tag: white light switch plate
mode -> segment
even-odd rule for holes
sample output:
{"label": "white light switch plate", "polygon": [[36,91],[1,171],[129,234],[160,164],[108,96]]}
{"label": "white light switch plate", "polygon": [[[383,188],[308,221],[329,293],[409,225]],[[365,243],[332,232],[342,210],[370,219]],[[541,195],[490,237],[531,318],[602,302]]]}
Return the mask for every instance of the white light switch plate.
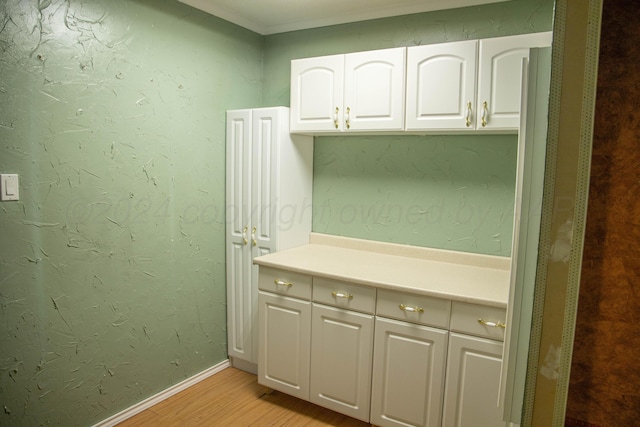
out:
{"label": "white light switch plate", "polygon": [[6,201],[19,200],[19,179],[17,174],[0,174],[0,201]]}

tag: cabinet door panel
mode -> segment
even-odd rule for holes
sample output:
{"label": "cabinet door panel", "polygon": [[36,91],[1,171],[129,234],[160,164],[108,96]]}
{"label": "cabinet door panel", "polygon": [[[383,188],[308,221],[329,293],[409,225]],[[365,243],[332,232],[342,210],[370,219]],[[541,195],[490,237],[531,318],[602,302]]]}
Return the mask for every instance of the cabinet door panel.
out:
{"label": "cabinet door panel", "polygon": [[[226,158],[226,223],[228,349],[234,366],[255,372],[258,359],[258,266],[252,263],[252,258],[307,243],[311,224],[310,204],[312,187],[312,164],[313,142],[311,137],[299,135],[292,139],[289,130],[289,109],[282,106],[248,110],[227,111]],[[283,207],[289,212],[301,212],[295,221],[287,219],[282,213]]]}
{"label": "cabinet door panel", "polygon": [[311,372],[311,402],[368,422],[370,403],[371,355],[373,340],[373,316],[348,311],[336,308],[313,304],[312,315],[312,349]]}
{"label": "cabinet door panel", "polygon": [[498,406],[502,356],[502,342],[451,333],[449,344],[449,352],[447,366],[447,381],[445,389],[445,398],[443,420],[443,427],[470,427],[485,426],[498,427],[507,425],[502,419],[502,412]]}
{"label": "cabinet door panel", "polygon": [[255,298],[252,287],[251,266],[251,248],[244,244],[243,236],[250,224],[250,203],[251,181],[250,167],[251,155],[251,110],[228,111],[227,120],[227,183],[226,187],[227,217],[226,237],[227,243],[227,303],[230,308],[227,312],[228,334],[228,355],[256,363],[257,351],[251,325],[254,310]]}
{"label": "cabinet door panel", "polygon": [[404,89],[405,73],[404,69],[405,55],[405,48],[397,48],[373,51],[353,53],[345,55],[345,73],[344,126],[349,130],[402,130],[404,126]]}
{"label": "cabinet door panel", "polygon": [[309,400],[309,369],[310,349],[311,307],[309,302],[293,299],[286,297],[260,292],[259,297],[260,340],[259,349],[258,378],[259,383],[299,398]]}
{"label": "cabinet door panel", "polygon": [[292,132],[299,131],[338,131],[336,124],[342,122],[336,116],[336,107],[341,115],[343,97],[344,54],[295,60],[291,61],[291,121],[290,128]]}
{"label": "cabinet door panel", "polygon": [[251,277],[251,263],[247,259],[248,249],[241,243],[231,242],[227,248],[227,304],[228,308],[227,312],[228,348],[228,354],[233,357],[238,357],[253,363],[257,362],[254,357],[253,339],[251,319],[253,318],[253,313]]}
{"label": "cabinet door panel", "polygon": [[254,113],[252,134],[253,138],[251,167],[252,171],[251,212],[252,226],[247,235],[254,250],[260,254],[270,253],[276,249],[277,205],[277,173],[278,133],[277,114],[269,109],[259,109]]}
{"label": "cabinet door panel", "polygon": [[371,422],[380,426],[440,426],[447,340],[447,331],[376,317],[372,396]]}
{"label": "cabinet door panel", "polygon": [[459,42],[420,46],[408,48],[407,59],[407,89],[406,126],[407,130],[437,129],[473,129],[473,107],[475,103],[477,41],[472,41]]}
{"label": "cabinet door panel", "polygon": [[[523,59],[529,59],[529,48],[551,46],[551,33],[537,33],[521,35],[494,38],[480,40],[479,49],[477,124],[477,129],[500,130],[518,129],[519,125],[521,93],[522,89],[522,75]],[[487,124],[483,124],[483,113]]]}

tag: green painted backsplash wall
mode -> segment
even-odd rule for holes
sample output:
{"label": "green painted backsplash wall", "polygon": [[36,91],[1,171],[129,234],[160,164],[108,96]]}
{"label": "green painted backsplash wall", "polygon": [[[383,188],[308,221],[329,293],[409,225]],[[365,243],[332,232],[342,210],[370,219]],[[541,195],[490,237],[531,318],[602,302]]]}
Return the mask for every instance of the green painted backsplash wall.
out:
{"label": "green painted backsplash wall", "polygon": [[[504,256],[510,256],[513,220],[517,136],[445,136],[367,137],[353,136],[316,138],[314,160],[313,231],[350,237]],[[270,36],[265,44],[264,105],[289,105],[290,59],[368,50],[491,37],[552,30],[553,0],[512,0],[503,3],[404,16]]]}
{"label": "green painted backsplash wall", "polygon": [[383,137],[359,137],[355,141],[350,137],[317,137],[314,161],[314,208],[313,227],[315,231],[330,234],[415,245],[499,255],[509,255],[513,221],[513,207],[517,141],[513,135],[485,136]]}
{"label": "green painted backsplash wall", "polygon": [[[91,425],[226,359],[225,255],[224,250],[224,119],[226,109],[289,104],[289,63],[292,58],[415,44],[550,30],[553,4],[548,0],[514,0],[496,5],[422,14],[263,37],[171,0],[56,0],[38,1],[7,0],[0,2],[0,173],[19,173],[21,201],[0,203],[0,373],[1,425]],[[515,137],[511,136],[413,137],[321,137],[315,143],[315,230],[329,233],[507,255],[513,190]]]}
{"label": "green painted backsplash wall", "polygon": [[20,202],[0,203],[0,401],[0,426],[91,425],[227,358],[224,226],[225,147],[225,110],[261,104],[263,37],[171,0],[30,1],[12,0],[0,2],[0,172],[20,174]]}

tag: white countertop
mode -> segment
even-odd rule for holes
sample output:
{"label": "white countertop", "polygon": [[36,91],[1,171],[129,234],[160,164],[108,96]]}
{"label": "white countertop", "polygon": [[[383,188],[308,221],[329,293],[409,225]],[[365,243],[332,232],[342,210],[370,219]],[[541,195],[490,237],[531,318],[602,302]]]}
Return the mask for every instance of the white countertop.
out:
{"label": "white countertop", "polygon": [[310,239],[310,244],[254,258],[256,265],[285,269],[306,274],[381,288],[408,292],[453,300],[503,308],[507,306],[510,278],[510,258],[464,253],[360,240],[312,233]]}

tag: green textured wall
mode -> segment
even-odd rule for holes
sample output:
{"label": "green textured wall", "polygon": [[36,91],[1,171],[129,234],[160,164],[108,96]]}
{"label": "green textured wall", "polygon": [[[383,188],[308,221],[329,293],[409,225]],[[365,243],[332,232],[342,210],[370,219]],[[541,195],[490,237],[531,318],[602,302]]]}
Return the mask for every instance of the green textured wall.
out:
{"label": "green textured wall", "polygon": [[[351,237],[496,255],[509,256],[511,247],[517,140],[515,136],[488,136],[366,137],[347,136],[316,138],[314,161],[314,231]],[[264,105],[289,105],[290,59],[367,50],[501,36],[552,30],[553,0],[512,0],[503,3],[404,16],[268,36],[265,44]]]}
{"label": "green textured wall", "polygon": [[[0,401],[0,425],[91,425],[226,358],[224,255],[224,114],[226,109],[289,104],[289,61],[293,58],[388,47],[550,30],[553,2],[549,0],[514,0],[496,5],[424,14],[262,37],[170,0],[43,0],[39,1],[5,0],[0,3],[0,172],[20,174],[21,201],[0,203]],[[462,250],[508,255],[509,211],[501,207],[513,192],[514,137],[434,137],[318,138],[315,157],[317,210],[314,226],[318,231],[435,246],[434,241]],[[357,223],[352,207],[374,215]],[[487,161],[476,172],[464,166],[477,160]]]}
{"label": "green textured wall", "polygon": [[509,254],[513,222],[513,204],[517,145],[513,135],[485,136],[382,137],[359,137],[354,141],[349,137],[317,137],[314,164],[314,230],[322,233],[416,245],[500,255]]}
{"label": "green textured wall", "polygon": [[0,425],[90,425],[226,359],[225,262],[224,247],[225,109],[260,105],[263,37],[171,0],[32,1],[10,0],[0,2],[0,172],[20,174],[21,201],[0,203],[0,401]]}

